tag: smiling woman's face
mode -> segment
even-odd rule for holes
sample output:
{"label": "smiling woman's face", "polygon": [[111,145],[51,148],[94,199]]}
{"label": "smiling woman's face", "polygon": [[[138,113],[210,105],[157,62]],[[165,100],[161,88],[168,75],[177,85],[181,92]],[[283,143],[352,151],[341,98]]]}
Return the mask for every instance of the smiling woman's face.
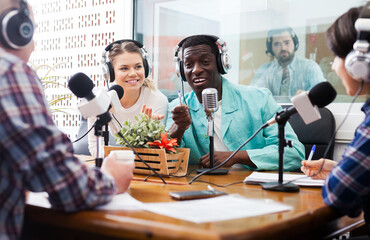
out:
{"label": "smiling woman's face", "polygon": [[136,53],[125,52],[125,53],[116,56],[113,62],[113,66],[115,74],[115,79],[116,83],[122,87],[126,91],[136,91],[140,89],[143,84],[144,80],[144,75],[145,71],[144,69],[142,57],[140,54]]}

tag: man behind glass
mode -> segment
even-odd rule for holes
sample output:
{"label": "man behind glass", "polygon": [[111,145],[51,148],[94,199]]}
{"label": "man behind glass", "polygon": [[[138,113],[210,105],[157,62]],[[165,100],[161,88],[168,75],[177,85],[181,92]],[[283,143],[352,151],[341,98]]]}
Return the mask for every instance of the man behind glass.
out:
{"label": "man behind glass", "polygon": [[291,28],[284,28],[280,29],[269,30],[266,42],[266,54],[275,58],[274,60],[259,67],[252,80],[251,85],[259,87],[264,87],[270,89],[276,99],[286,99],[291,97],[302,91],[307,91],[309,90],[318,83],[326,81],[318,64],[311,60],[294,56],[299,46],[299,42],[297,36]]}

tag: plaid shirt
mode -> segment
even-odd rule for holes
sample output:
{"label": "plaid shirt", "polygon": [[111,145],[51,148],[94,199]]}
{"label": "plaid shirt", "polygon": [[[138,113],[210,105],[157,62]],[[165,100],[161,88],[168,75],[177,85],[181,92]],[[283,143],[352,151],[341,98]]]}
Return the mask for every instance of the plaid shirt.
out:
{"label": "plaid shirt", "polygon": [[0,48],[0,240],[7,239],[16,239],[20,236],[25,205],[25,190],[37,192],[46,191],[49,195],[49,199],[54,209],[70,212],[85,209],[108,202],[116,192],[116,186],[112,178],[102,174],[100,170],[95,168],[89,168],[73,156],[73,149],[70,139],[57,128],[54,123],[43,93],[41,82],[36,75],[34,71],[29,68],[25,62]]}
{"label": "plaid shirt", "polygon": [[342,158],[343,158],[331,172],[325,183],[323,190],[323,195],[325,203],[342,213],[352,217],[358,216],[363,208],[365,213],[365,218],[368,228],[370,227],[370,221],[368,209],[370,209],[370,98],[368,98],[362,109],[366,115],[364,120],[357,129],[353,140],[347,147]]}

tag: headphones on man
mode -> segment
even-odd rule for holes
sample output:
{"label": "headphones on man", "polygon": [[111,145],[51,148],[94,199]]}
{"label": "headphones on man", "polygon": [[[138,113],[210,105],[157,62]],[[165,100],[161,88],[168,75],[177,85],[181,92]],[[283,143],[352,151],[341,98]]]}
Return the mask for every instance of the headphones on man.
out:
{"label": "headphones on man", "polygon": [[179,54],[185,41],[190,37],[199,36],[204,36],[211,39],[213,41],[214,41],[217,47],[218,51],[217,58],[216,56],[217,67],[220,74],[226,74],[231,67],[231,60],[228,54],[227,55],[228,48],[227,50],[226,42],[219,38],[215,36],[211,35],[193,35],[195,36],[190,36],[180,41],[178,45],[177,46],[176,45],[174,58],[176,66],[176,72],[179,77],[184,81],[187,81],[185,76],[184,69],[184,64],[182,60],[180,59]]}
{"label": "headphones on man", "polygon": [[29,16],[29,10],[27,4],[25,0],[20,0],[20,8],[11,8],[3,12],[0,16],[0,40],[1,44],[10,49],[18,49],[28,44],[32,39],[34,31],[33,23]]}
{"label": "headphones on man", "polygon": [[107,56],[109,52],[112,48],[114,44],[121,44],[125,42],[131,42],[135,44],[140,50],[143,60],[143,64],[145,72],[145,78],[147,78],[151,72],[151,66],[148,59],[149,57],[146,49],[144,45],[141,43],[137,41],[129,39],[122,39],[124,40],[119,40],[112,43],[107,46],[104,51],[102,55],[102,68],[104,77],[107,81],[112,82],[115,80],[115,76],[114,69],[110,61],[109,62],[109,57]]}
{"label": "headphones on man", "polygon": [[370,1],[362,9],[359,17],[355,23],[355,28],[357,32],[357,37],[356,41],[353,46],[353,50],[346,56],[345,61],[345,67],[347,71],[351,77],[358,81],[370,82],[370,54],[369,50],[370,45],[368,39],[370,35]]}
{"label": "headphones on man", "polygon": [[293,41],[294,45],[294,51],[298,51],[297,50],[299,46],[299,41],[297,36],[293,30],[292,28],[288,27],[289,28],[275,29],[268,31],[268,36],[266,40],[266,54],[269,55],[274,56],[274,54],[272,50],[272,44],[273,38],[274,36],[287,31],[290,35]]}

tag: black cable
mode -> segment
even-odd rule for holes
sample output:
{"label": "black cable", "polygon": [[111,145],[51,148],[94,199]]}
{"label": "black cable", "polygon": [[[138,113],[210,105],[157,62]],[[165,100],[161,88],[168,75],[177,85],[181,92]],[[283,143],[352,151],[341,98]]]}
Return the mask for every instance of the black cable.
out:
{"label": "black cable", "polygon": [[314,177],[318,175],[321,171],[324,166],[326,157],[332,143],[336,135],[336,134],[342,126],[347,118],[355,101],[360,94],[360,93],[362,90],[364,85],[364,81],[361,81],[361,83],[360,88],[359,88],[351,102],[346,114],[344,118],[341,123],[340,123],[332,136],[326,149],[324,154],[323,159],[324,159],[318,171],[314,174],[309,177]]}
{"label": "black cable", "polygon": [[231,183],[224,185],[220,185],[213,183],[201,180],[197,180],[197,182],[201,182],[209,184],[214,186],[221,187],[226,187],[237,184],[241,183],[245,183],[242,181],[240,181]]}
{"label": "black cable", "polygon": [[[74,143],[81,140],[83,138],[95,127],[96,121],[92,126],[84,135],[77,139],[72,142],[73,143]],[[120,126],[122,129],[122,126],[118,120],[114,115],[115,114],[111,114]]]}
{"label": "black cable", "polygon": [[298,178],[297,178],[289,181],[281,184],[280,186],[279,184],[279,187],[282,186],[295,182],[295,181],[307,178],[312,178],[308,176],[303,176]]}
{"label": "black cable", "polygon": [[[186,177],[192,173],[195,169],[194,169],[189,172],[183,175],[179,175],[181,176],[171,174],[167,175],[159,174],[163,177],[172,177],[179,178]],[[147,176],[144,180],[145,181],[147,181],[147,179],[153,176],[155,176],[155,174],[151,174]]]}
{"label": "black cable", "polygon": [[77,139],[72,142],[74,143],[81,140],[83,138],[95,127],[95,122],[92,126],[84,135]]}
{"label": "black cable", "polygon": [[171,177],[175,177],[178,178],[182,177],[186,177],[192,173],[195,169],[192,170],[184,175],[177,176],[177,175],[170,174],[167,176]]}
{"label": "black cable", "polygon": [[256,136],[261,130],[270,125],[267,123],[265,123],[248,139],[235,150],[228,158],[218,165],[214,167],[204,171],[195,176],[189,183],[190,184],[193,182],[202,175],[209,172],[219,168],[227,163],[240,149]]}
{"label": "black cable", "polygon": [[165,180],[159,175],[161,174],[159,174],[145,161],[141,158],[141,157],[135,150],[128,142],[125,137],[124,137],[120,131],[119,130],[117,134],[125,141],[125,142],[134,153],[140,160],[142,162],[152,171],[154,172],[154,174],[160,178],[164,184],[166,184]]}
{"label": "black cable", "polygon": [[324,153],[323,158],[325,159],[330,148],[336,135],[336,134],[340,128],[341,128],[348,116],[350,112],[353,105],[353,104],[359,95],[362,90],[364,85],[364,81],[361,81],[361,85],[350,104],[350,105],[344,118],[341,123],[340,123],[332,136],[326,149]]}
{"label": "black cable", "polygon": [[122,125],[121,124],[113,113],[111,113],[111,114],[116,121],[119,125],[122,130]]}

